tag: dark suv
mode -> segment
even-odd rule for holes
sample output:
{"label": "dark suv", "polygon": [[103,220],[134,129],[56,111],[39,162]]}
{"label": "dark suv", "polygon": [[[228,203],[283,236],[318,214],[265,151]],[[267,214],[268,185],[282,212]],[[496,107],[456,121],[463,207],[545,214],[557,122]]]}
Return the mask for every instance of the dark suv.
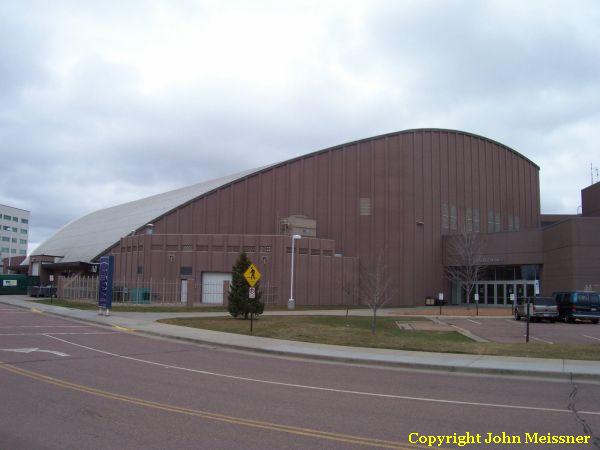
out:
{"label": "dark suv", "polygon": [[589,320],[596,325],[600,320],[600,297],[598,293],[594,292],[575,291],[573,292],[555,292],[553,295],[557,305],[560,319],[571,323],[578,319]]}

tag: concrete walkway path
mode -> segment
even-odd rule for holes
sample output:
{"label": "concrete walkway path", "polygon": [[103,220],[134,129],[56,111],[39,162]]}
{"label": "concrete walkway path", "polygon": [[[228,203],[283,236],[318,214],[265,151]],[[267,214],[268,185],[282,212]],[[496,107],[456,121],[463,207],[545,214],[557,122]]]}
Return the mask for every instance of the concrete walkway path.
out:
{"label": "concrete walkway path", "polygon": [[[224,316],[224,313],[202,313],[194,312],[160,313],[112,312],[110,317],[100,316],[97,311],[74,309],[36,303],[28,300],[28,296],[5,295],[0,298],[0,303],[82,321],[120,328],[127,331],[245,350],[300,357],[342,361],[367,364],[378,364],[426,370],[440,370],[457,372],[536,376],[550,378],[568,378],[600,381],[600,362],[559,359],[552,359],[455,354],[352,347],[302,342],[250,336],[204,330],[159,323],[155,320],[166,318],[187,316],[195,317]],[[293,314],[306,315],[345,314],[345,310],[330,311],[312,310],[310,311],[294,311]],[[369,314],[369,310],[351,310],[352,315],[360,315]],[[272,311],[272,315],[288,315],[289,311]],[[393,309],[386,310],[386,315],[393,315]]]}

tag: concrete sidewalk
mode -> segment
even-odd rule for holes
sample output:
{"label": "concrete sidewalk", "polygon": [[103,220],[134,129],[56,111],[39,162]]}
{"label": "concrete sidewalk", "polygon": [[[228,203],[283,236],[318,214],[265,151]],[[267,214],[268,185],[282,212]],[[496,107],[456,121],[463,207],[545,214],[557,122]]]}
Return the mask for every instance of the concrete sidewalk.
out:
{"label": "concrete sidewalk", "polygon": [[[72,309],[27,301],[28,297],[7,295],[0,297],[0,303],[22,308],[33,309],[44,313],[102,325],[120,327],[140,333],[244,350],[291,356],[371,364],[377,364],[427,370],[438,370],[455,372],[535,376],[549,378],[568,378],[600,381],[600,362],[559,359],[552,359],[455,354],[352,347],[283,340],[211,331],[159,323],[155,320],[169,317],[196,316],[223,316],[225,313],[137,313],[117,312],[108,317],[98,315],[97,311]],[[345,314],[345,311],[294,311],[297,315],[316,314]],[[286,311],[277,311],[270,314],[290,314]],[[353,310],[361,315],[370,311]]]}

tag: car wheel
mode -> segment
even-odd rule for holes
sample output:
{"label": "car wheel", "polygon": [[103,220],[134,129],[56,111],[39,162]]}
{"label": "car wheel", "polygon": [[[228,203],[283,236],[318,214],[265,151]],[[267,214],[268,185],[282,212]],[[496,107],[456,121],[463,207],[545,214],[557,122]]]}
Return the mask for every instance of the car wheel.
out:
{"label": "car wheel", "polygon": [[599,323],[599,319],[594,319],[592,320],[591,321],[592,324],[597,324]]}
{"label": "car wheel", "polygon": [[567,323],[575,323],[575,319],[572,317],[567,317],[566,319]]}

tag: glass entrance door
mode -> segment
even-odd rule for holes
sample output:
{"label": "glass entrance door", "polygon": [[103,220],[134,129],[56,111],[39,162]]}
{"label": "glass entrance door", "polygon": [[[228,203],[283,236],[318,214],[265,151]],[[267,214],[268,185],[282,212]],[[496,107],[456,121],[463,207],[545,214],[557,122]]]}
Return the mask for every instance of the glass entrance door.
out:
{"label": "glass entrance door", "polygon": [[[476,292],[479,298],[479,305],[504,305],[508,306],[512,305],[511,294],[514,294],[514,300],[526,297],[533,297],[534,293],[534,281],[526,280],[518,280],[516,281],[506,281],[482,282],[474,287],[472,298]],[[461,289],[461,302],[466,304],[465,288]],[[469,303],[475,303],[473,297]]]}

